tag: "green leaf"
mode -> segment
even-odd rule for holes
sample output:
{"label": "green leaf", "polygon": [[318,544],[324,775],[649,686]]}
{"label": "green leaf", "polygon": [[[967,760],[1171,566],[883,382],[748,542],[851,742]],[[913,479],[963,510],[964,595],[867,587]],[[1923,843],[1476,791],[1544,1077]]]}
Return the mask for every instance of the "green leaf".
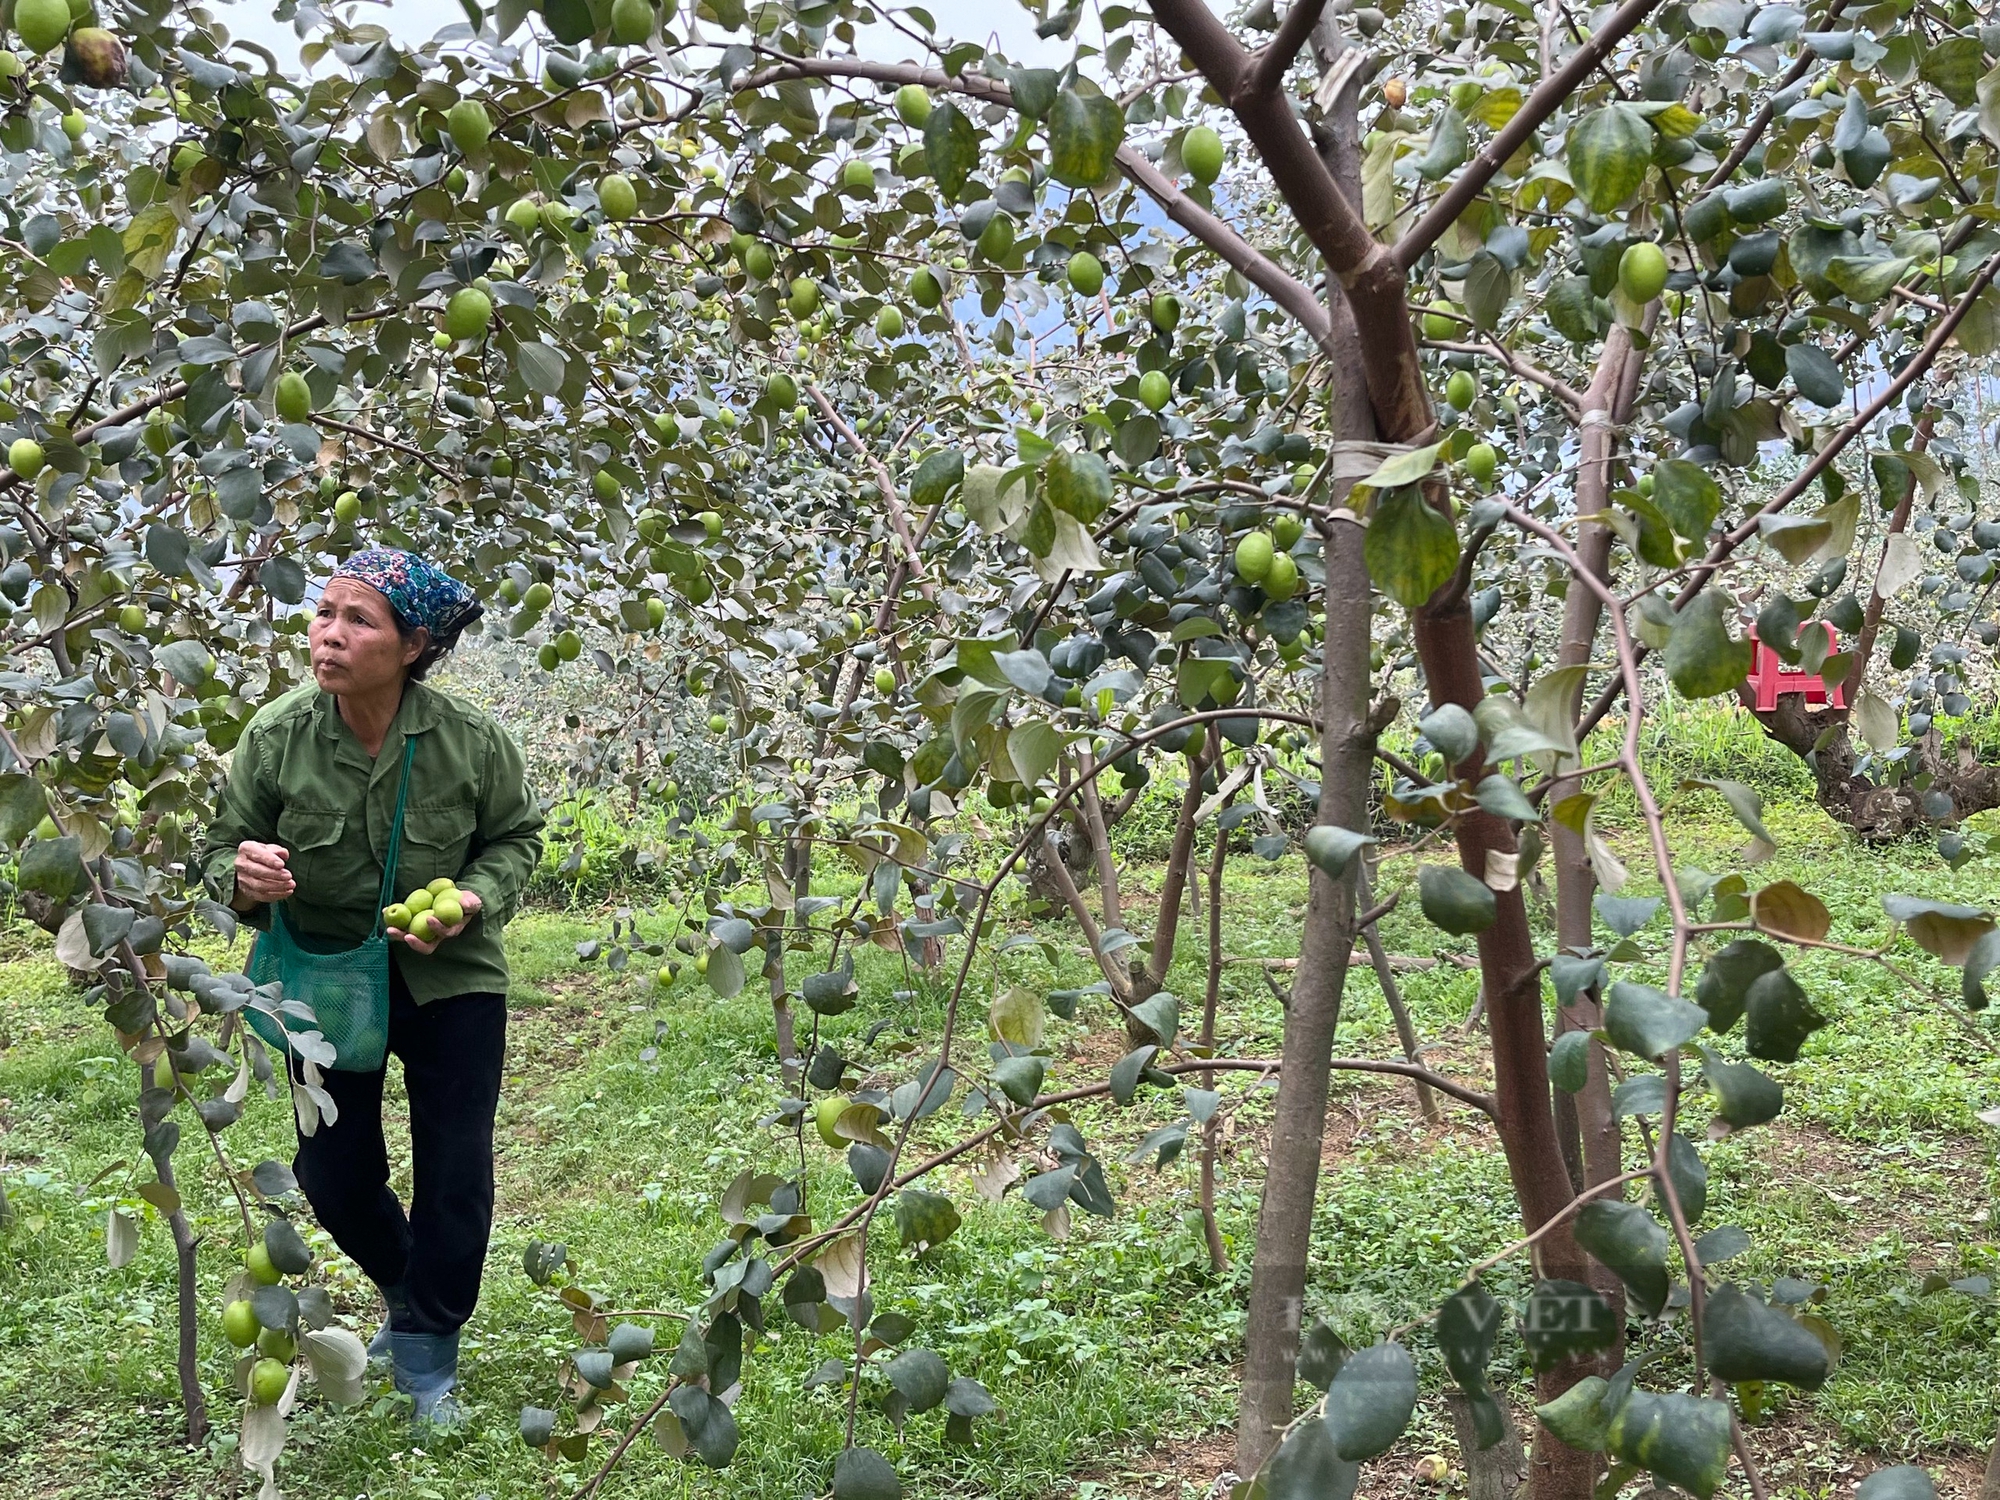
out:
{"label": "green leaf", "polygon": [[1726,1034],[1743,1014],[1751,985],[1764,974],[1783,968],[1783,960],[1776,950],[1756,939],[1740,939],[1730,943],[1710,957],[1697,984],[1696,1001],[1708,1015],[1708,1026],[1718,1034]]}
{"label": "green leaf", "polygon": [[1684,1217],[1690,1226],[1696,1223],[1705,1215],[1708,1168],[1693,1143],[1684,1135],[1677,1132],[1667,1142],[1667,1170]]}
{"label": "green leaf", "polygon": [[937,1353],[925,1348],[917,1347],[904,1350],[889,1361],[884,1371],[892,1386],[905,1397],[910,1413],[928,1412],[943,1402],[950,1382],[949,1370],[944,1360]]}
{"label": "green leaf", "polygon": [[1433,126],[1429,147],[1423,157],[1415,163],[1415,170],[1425,181],[1436,181],[1450,174],[1464,163],[1469,153],[1468,133],[1465,120],[1454,106],[1447,104]]}
{"label": "green leaf", "polygon": [[1178,1000],[1171,992],[1159,991],[1131,1008],[1128,1015],[1128,1022],[1143,1028],[1155,1044],[1161,1047],[1169,1047],[1178,1033]]}
{"label": "green leaf", "polygon": [[1801,341],[1787,346],[1785,352],[1785,369],[1792,379],[1800,395],[1822,407],[1833,408],[1842,405],[1847,395],[1846,383],[1832,357],[1819,345]]}
{"label": "green leaf", "polygon": [[1466,271],[1462,300],[1476,327],[1487,332],[1497,329],[1513,294],[1513,272],[1491,251],[1481,250],[1474,255]]}
{"label": "green leaf", "polygon": [[1436,1324],[1436,1337],[1442,1354],[1454,1380],[1467,1391],[1484,1387],[1487,1368],[1505,1311],[1480,1282],[1474,1281],[1459,1289],[1441,1305]]}
{"label": "green leaf", "polygon": [[302,1275],[311,1269],[312,1256],[302,1237],[288,1219],[274,1217],[266,1223],[263,1239],[266,1251],[273,1265],[280,1271],[288,1275]]}
{"label": "green leaf", "polygon": [[1114,169],[1116,154],[1124,139],[1125,115],[1115,100],[1101,94],[1083,95],[1071,89],[1060,89],[1048,115],[1049,173],[1062,185],[1079,189],[1092,187],[1105,180]]}
{"label": "green leaf", "polygon": [[1041,1045],[1045,1032],[1045,1004],[1037,992],[1024,986],[1011,986],[994,999],[989,1008],[989,1027],[993,1036],[1016,1047],[1031,1049]]}
{"label": "green leaf", "polygon": [[516,362],[523,379],[530,389],[544,396],[555,397],[560,394],[566,375],[566,359],[558,349],[539,341],[523,341],[516,350]]}
{"label": "green leaf", "polygon": [[1477,934],[1492,926],[1498,914],[1495,892],[1458,866],[1427,864],[1419,868],[1419,889],[1421,906],[1425,919],[1446,932],[1460,936]]}
{"label": "green leaf", "polygon": [[1376,838],[1334,825],[1318,824],[1308,831],[1304,841],[1304,851],[1309,863],[1333,880],[1341,878],[1355,854],[1365,847],[1380,842]]}
{"label": "green leaf", "polygon": [[651,1328],[629,1322],[621,1322],[610,1330],[607,1347],[614,1364],[623,1364],[649,1357],[653,1351],[654,1334]]}
{"label": "green leaf", "polygon": [[1926,1471],[1914,1465],[1900,1465],[1876,1471],[1863,1480],[1856,1490],[1855,1500],[1937,1500],[1935,1487]]}
{"label": "green leaf", "polygon": [[21,889],[40,893],[59,905],[67,900],[86,880],[80,856],[80,841],[75,835],[40,839],[26,845],[19,857],[15,881]]}
{"label": "green leaf", "polygon": [[1051,506],[1087,526],[1096,521],[1109,506],[1113,494],[1111,472],[1100,456],[1088,451],[1063,448],[1051,455],[1044,472],[1045,493]]}
{"label": "green leaf", "polygon": [[1813,1006],[1787,968],[1782,967],[1761,975],[1750,985],[1746,998],[1746,1050],[1754,1057],[1783,1062],[1795,1061],[1803,1041],[1828,1022]]}
{"label": "green leaf", "polygon": [[947,1196],[912,1187],[901,1190],[895,1205],[894,1214],[903,1247],[916,1249],[933,1248],[942,1244],[961,1226],[962,1219],[951,1200]]}
{"label": "green leaf", "polygon": [[1825,270],[1826,279],[1852,302],[1865,305],[1878,301],[1887,295],[1915,263],[1911,257],[1835,256],[1828,261]]}
{"label": "green leaf", "polygon": [[1753,837],[1753,843],[1745,852],[1745,858],[1754,864],[1776,852],[1776,841],[1762,822],[1762,800],[1760,795],[1744,783],[1731,780],[1711,778],[1686,778],[1680,784],[1681,789],[1707,788],[1715,790],[1723,797],[1731,812]]}
{"label": "green leaf", "polygon": [[2000,932],[1989,932],[1975,943],[1966,958],[1961,982],[1962,996],[1968,1008],[1975,1011],[1985,1010],[1990,1002],[1983,983],[1987,975],[2000,965]]}
{"label": "green leaf", "polygon": [[1375,491],[1382,492],[1398,490],[1423,480],[1436,468],[1438,455],[1446,445],[1441,442],[1396,453],[1384,461],[1358,484]]}
{"label": "green leaf", "polygon": [[726,1404],[698,1386],[682,1385],[674,1389],[668,1401],[690,1446],[705,1466],[718,1469],[726,1467],[734,1456],[739,1442],[738,1428],[732,1412]]}
{"label": "green leaf", "polygon": [[1293,1427],[1260,1474],[1259,1483],[1264,1500],[1351,1500],[1358,1485],[1359,1465],[1339,1456],[1328,1423],[1322,1418],[1309,1418]]}
{"label": "green leaf", "polygon": [[1721,507],[1721,493],[1717,482],[1705,468],[1685,460],[1667,459],[1656,464],[1651,471],[1654,477],[1653,504],[1677,534],[1697,543],[1705,538]]}
{"label": "green leaf", "polygon": [[1649,1316],[1658,1314],[1665,1306],[1669,1291],[1669,1277],[1666,1264],[1668,1233],[1646,1209],[1634,1203],[1596,1198],[1578,1211],[1574,1223],[1576,1241],[1622,1280],[1636,1302]]}
{"label": "green leaf", "polygon": [[1653,132],[1642,113],[1631,105],[1617,102],[1584,115],[1570,130],[1567,145],[1567,160],[1572,181],[1592,212],[1606,215],[1628,200],[1643,182],[1651,160]]}
{"label": "green leaf", "polygon": [[1666,671],[1675,689],[1686,698],[1701,699],[1732,692],[1748,677],[1752,662],[1752,644],[1748,639],[1732,640],[1724,623],[1721,591],[1712,588],[1699,596],[1678,615],[1665,652]]}
{"label": "green leaf", "polygon": [[1031,1104],[1040,1092],[1046,1069],[1046,1060],[1036,1056],[1012,1056],[993,1064],[992,1077],[1006,1097],[1016,1104],[1025,1107]]}
{"label": "green leaf", "polygon": [[48,813],[47,797],[39,782],[31,776],[21,773],[0,774],[0,846],[10,847],[28,836]]}
{"label": "green leaf", "polygon": [[1691,1040],[1707,1022],[1708,1014],[1699,1006],[1646,985],[1621,980],[1611,986],[1604,1005],[1603,1028],[1617,1047],[1645,1058],[1656,1060]]}
{"label": "green leaf", "polygon": [[1888,893],[1881,898],[1882,907],[1891,918],[1903,924],[1905,931],[1918,946],[1949,965],[1958,966],[1964,963],[1981,937],[1995,929],[1995,919],[1978,908]]}
{"label": "green leaf", "polygon": [[1782,1111],[1783,1087],[1749,1063],[1726,1062],[1718,1054],[1705,1050],[1703,1074],[1717,1098],[1719,1116],[1733,1128],[1741,1129],[1768,1122]]}
{"label": "green leaf", "polygon": [[1979,80],[1984,70],[1983,43],[1977,34],[1966,33],[1946,38],[1926,50],[1918,75],[1943,93],[1952,103],[1962,108],[1970,106],[1976,101]]}
{"label": "green leaf", "polygon": [[1324,1320],[1317,1320],[1302,1338],[1297,1363],[1297,1377],[1324,1393],[1330,1387],[1350,1353],[1347,1346]]}
{"label": "green leaf", "polygon": [[929,455],[918,467],[910,483],[910,501],[917,507],[927,509],[939,503],[954,489],[962,484],[965,473],[965,459],[963,453],[955,450],[945,450]]}
{"label": "green leaf", "polygon": [[1634,1390],[1614,1416],[1609,1435],[1609,1449],[1615,1456],[1650,1471],[1657,1479],[1690,1491],[1701,1500],[1709,1500],[1723,1479],[1730,1453],[1731,1429],[1730,1407],[1724,1402],[1680,1394],[1665,1395]]}
{"label": "green leaf", "polygon": [[1557,1279],[1539,1281],[1525,1304],[1520,1334],[1536,1371],[1548,1371],[1572,1356],[1609,1348],[1620,1333],[1620,1322],[1605,1299],[1587,1284]]}
{"label": "green leaf", "polygon": [[1589,1033],[1581,1031],[1567,1031],[1557,1037],[1550,1050],[1548,1064],[1550,1080],[1554,1086],[1572,1094],[1581,1092],[1588,1082],[1588,1065]]}
{"label": "green leaf", "polygon": [[1827,545],[1833,534],[1833,525],[1825,516],[1784,515],[1764,515],[1758,522],[1760,538],[1793,566],[1801,565]]}
{"label": "green leaf", "polygon": [[1029,719],[1009,730],[1007,741],[1008,757],[1024,785],[1038,786],[1050,773],[1060,756],[1063,741],[1058,731],[1045,720]]}
{"label": "green leaf", "polygon": [[1599,891],[1591,901],[1597,914],[1619,938],[1629,938],[1649,924],[1663,902],[1659,897],[1621,897]]}
{"label": "green leaf", "polygon": [[1471,713],[1456,703],[1447,703],[1421,719],[1418,726],[1421,734],[1446,760],[1448,764],[1455,766],[1469,758],[1479,746],[1479,727]]}
{"label": "green leaf", "polygon": [[1555,1400],[1536,1407],[1536,1415],[1543,1426],[1569,1447],[1585,1452],[1602,1452],[1607,1445],[1612,1415],[1604,1409],[1603,1402],[1611,1387],[1602,1376],[1586,1375]]}
{"label": "green leaf", "polygon": [[1496,773],[1484,777],[1475,789],[1475,799],[1483,810],[1498,817],[1528,823],[1539,822],[1539,814],[1515,781],[1504,775]]}
{"label": "green leaf", "polygon": [[924,127],[925,160],[929,171],[947,200],[956,199],[979,160],[978,135],[968,118],[948,99],[935,105]]}
{"label": "green leaf", "polygon": [[1347,1359],[1326,1394],[1324,1421],[1332,1437],[1334,1450],[1341,1458],[1354,1462],[1366,1461],[1387,1451],[1403,1433],[1413,1412],[1417,1394],[1416,1368],[1407,1350],[1398,1343],[1382,1343],[1355,1352]]}
{"label": "green leaf", "polygon": [[1595,300],[1587,277],[1573,276],[1559,279],[1550,287],[1543,304],[1543,313],[1552,327],[1565,338],[1576,344],[1590,343],[1598,337],[1599,327]]}
{"label": "green leaf", "polygon": [[1725,1286],[1709,1293],[1704,1310],[1704,1350],[1711,1372],[1727,1382],[1780,1381],[1808,1391],[1821,1388],[1831,1371],[1831,1357],[1817,1335],[1793,1318],[1734,1286]]}
{"label": "green leaf", "polygon": [[546,1446],[552,1435],[557,1415],[554,1410],[525,1405],[520,1412],[518,1428],[522,1439],[527,1446],[538,1449]]}
{"label": "green leaf", "polygon": [[1453,522],[1429,505],[1415,486],[1404,486],[1381,496],[1374,507],[1364,546],[1364,558],[1371,578],[1397,603],[1412,609],[1419,607],[1451,577],[1460,557],[1460,542]]}
{"label": "green leaf", "polygon": [[709,962],[704,978],[709,986],[720,999],[731,999],[742,990],[745,980],[745,969],[741,957],[728,946],[720,944],[709,952]]}

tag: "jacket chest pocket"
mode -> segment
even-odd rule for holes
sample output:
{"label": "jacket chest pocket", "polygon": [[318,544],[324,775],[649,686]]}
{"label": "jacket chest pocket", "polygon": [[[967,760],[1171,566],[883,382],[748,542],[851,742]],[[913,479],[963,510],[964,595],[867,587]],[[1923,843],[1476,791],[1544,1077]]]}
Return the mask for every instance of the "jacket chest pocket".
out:
{"label": "jacket chest pocket", "polygon": [[296,883],[297,894],[311,904],[349,905],[357,879],[369,888],[367,899],[372,901],[376,879],[365,869],[360,851],[345,847],[346,813],[288,806],[279,813],[276,830],[280,841],[290,852],[288,867]]}
{"label": "jacket chest pocket", "polygon": [[475,812],[469,805],[407,808],[396,882],[400,894],[441,878],[456,879],[465,865],[476,821]]}

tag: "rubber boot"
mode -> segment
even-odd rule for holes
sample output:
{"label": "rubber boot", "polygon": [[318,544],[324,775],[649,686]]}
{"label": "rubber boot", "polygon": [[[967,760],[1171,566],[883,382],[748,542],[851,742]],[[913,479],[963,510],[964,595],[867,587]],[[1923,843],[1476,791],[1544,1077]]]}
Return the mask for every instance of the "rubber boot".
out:
{"label": "rubber boot", "polygon": [[412,1426],[449,1431],[462,1425],[467,1415],[455,1395],[459,1338],[458,1331],[443,1335],[406,1332],[392,1328],[389,1335],[395,1389],[413,1397]]}
{"label": "rubber boot", "polygon": [[391,1361],[390,1333],[392,1324],[399,1313],[407,1313],[407,1300],[403,1283],[378,1288],[385,1302],[387,1310],[381,1327],[367,1346],[368,1365],[371,1373],[380,1374],[389,1368]]}

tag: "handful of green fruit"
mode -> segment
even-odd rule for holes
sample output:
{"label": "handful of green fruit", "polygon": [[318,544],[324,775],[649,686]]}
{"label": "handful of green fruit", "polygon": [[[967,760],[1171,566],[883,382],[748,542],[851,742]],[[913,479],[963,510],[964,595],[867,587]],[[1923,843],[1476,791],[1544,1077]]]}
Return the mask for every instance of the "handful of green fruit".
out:
{"label": "handful of green fruit", "polygon": [[433,943],[467,920],[465,893],[458,890],[451,879],[441,877],[413,891],[402,901],[385,907],[383,914],[386,925],[421,942]]}

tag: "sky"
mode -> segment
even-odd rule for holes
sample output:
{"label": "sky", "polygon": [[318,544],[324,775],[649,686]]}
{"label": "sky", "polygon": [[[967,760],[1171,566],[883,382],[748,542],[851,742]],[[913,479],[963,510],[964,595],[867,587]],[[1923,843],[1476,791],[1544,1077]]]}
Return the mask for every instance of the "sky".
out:
{"label": "sky", "polygon": [[[1068,63],[1075,42],[1041,39],[1035,35],[1036,15],[1010,0],[920,0],[936,21],[940,37],[986,42],[995,36],[1006,55],[1020,62],[1059,67]],[[384,25],[404,44],[424,43],[445,26],[465,23],[467,17],[458,0],[395,0],[385,4],[371,0],[352,6],[356,20]],[[215,6],[215,13],[232,34],[263,46],[288,65],[296,63],[299,42],[291,23],[273,20],[271,0],[240,0]],[[880,24],[861,34],[862,54],[884,61],[908,58],[914,50],[907,38]]]}

